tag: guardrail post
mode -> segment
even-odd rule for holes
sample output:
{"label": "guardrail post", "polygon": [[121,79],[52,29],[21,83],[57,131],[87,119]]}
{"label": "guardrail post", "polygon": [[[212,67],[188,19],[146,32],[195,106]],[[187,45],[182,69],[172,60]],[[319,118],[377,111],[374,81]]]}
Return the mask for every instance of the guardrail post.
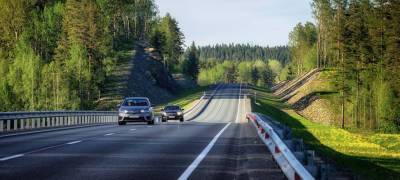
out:
{"label": "guardrail post", "polygon": [[4,121],[2,120],[0,120],[0,132],[3,132],[4,130]]}
{"label": "guardrail post", "polygon": [[14,125],[13,129],[16,130],[18,129],[18,119],[14,119],[13,122],[14,120]]}
{"label": "guardrail post", "polygon": [[27,118],[25,119],[24,120],[24,129],[29,129],[29,119]]}
{"label": "guardrail post", "polygon": [[10,129],[10,124],[11,124],[10,120],[7,120],[7,131],[10,131],[11,127]]}
{"label": "guardrail post", "polygon": [[32,129],[36,128],[36,118],[32,118],[31,120],[32,124]]}

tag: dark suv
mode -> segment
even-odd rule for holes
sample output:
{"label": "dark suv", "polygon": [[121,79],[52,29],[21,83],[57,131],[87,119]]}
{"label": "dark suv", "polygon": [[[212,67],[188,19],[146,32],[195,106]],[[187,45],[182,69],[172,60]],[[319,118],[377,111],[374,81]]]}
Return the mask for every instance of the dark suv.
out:
{"label": "dark suv", "polygon": [[126,98],[123,102],[119,107],[118,124],[120,125],[124,125],[128,122],[146,122],[149,124],[154,124],[154,120],[153,109],[150,102],[148,98],[142,97],[129,97],[131,98]]}
{"label": "dark suv", "polygon": [[162,110],[162,122],[165,122],[169,120],[180,120],[180,122],[182,122],[184,121],[184,117],[183,110],[180,106],[174,105],[167,105],[169,106],[165,106]]}

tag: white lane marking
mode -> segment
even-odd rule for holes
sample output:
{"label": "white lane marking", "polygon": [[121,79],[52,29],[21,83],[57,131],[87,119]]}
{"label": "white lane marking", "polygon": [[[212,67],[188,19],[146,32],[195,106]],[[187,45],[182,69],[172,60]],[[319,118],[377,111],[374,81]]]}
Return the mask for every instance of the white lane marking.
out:
{"label": "white lane marking", "polygon": [[239,94],[239,99],[237,109],[236,119],[235,122],[238,123],[239,123],[240,117],[239,118],[240,113],[240,109],[241,99],[241,87],[242,83],[240,83]]}
{"label": "white lane marking", "polygon": [[77,140],[79,141],[73,141],[65,144],[71,145],[76,144],[82,142],[81,140]]}
{"label": "white lane marking", "polygon": [[152,126],[146,126],[149,128],[154,127]]}
{"label": "white lane marking", "polygon": [[24,154],[16,154],[18,155],[14,155],[6,157],[0,159],[0,161],[5,161],[16,158],[24,156]]}
{"label": "white lane marking", "polygon": [[116,134],[114,133],[109,133],[107,134],[103,135],[105,136],[110,136]]}
{"label": "white lane marking", "polygon": [[130,129],[130,131],[135,131],[137,129]]}
{"label": "white lane marking", "polygon": [[220,136],[227,128],[231,123],[227,123],[229,124],[226,124],[212,140],[206,147],[197,157],[187,168],[178,179],[179,180],[186,180],[196,168],[200,163],[203,160],[214,145]]}

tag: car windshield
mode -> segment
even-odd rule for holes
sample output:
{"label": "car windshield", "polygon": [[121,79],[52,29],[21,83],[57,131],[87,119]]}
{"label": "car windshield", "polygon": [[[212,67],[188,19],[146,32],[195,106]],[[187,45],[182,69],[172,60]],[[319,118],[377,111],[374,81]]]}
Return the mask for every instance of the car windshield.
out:
{"label": "car windshield", "polygon": [[123,106],[148,106],[148,101],[145,99],[128,99],[124,101]]}
{"label": "car windshield", "polygon": [[167,106],[163,109],[168,110],[180,110],[180,107],[178,106]]}

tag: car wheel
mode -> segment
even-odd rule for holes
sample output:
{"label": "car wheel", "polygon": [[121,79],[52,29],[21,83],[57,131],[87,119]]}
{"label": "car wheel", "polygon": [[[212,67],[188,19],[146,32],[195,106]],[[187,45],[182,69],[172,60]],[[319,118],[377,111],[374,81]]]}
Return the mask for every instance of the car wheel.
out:
{"label": "car wheel", "polygon": [[118,125],[126,125],[126,122],[120,121],[119,120]]}
{"label": "car wheel", "polygon": [[162,122],[167,122],[166,118],[163,117],[162,120]]}
{"label": "car wheel", "polygon": [[181,117],[180,122],[184,122],[184,118],[182,118]]}

